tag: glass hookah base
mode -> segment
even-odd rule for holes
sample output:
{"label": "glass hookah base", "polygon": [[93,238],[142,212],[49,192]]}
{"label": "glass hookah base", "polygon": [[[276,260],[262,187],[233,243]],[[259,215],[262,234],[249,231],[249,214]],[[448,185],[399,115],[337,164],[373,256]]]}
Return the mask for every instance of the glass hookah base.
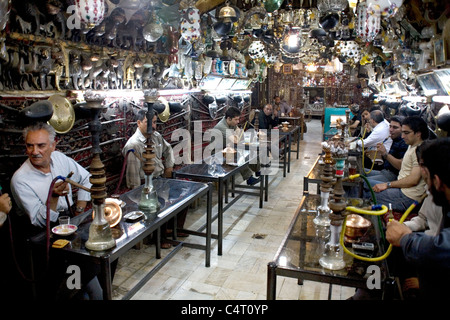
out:
{"label": "glass hookah base", "polygon": [[313,219],[313,223],[318,226],[330,226],[330,219],[328,217],[324,217],[318,216]]}
{"label": "glass hookah base", "polygon": [[142,211],[147,214],[152,214],[156,213],[159,209],[159,206],[155,204],[145,205],[139,204],[138,208]]}
{"label": "glass hookah base", "polygon": [[334,257],[322,256],[319,260],[320,265],[325,268],[331,270],[340,270],[344,268],[345,267],[345,263],[343,259],[338,258]]}
{"label": "glass hookah base", "polygon": [[112,236],[111,230],[109,224],[107,223],[100,225],[92,223],[89,230],[89,238],[85,244],[85,247],[90,250],[97,251],[101,251],[109,249],[115,247],[116,243]]}

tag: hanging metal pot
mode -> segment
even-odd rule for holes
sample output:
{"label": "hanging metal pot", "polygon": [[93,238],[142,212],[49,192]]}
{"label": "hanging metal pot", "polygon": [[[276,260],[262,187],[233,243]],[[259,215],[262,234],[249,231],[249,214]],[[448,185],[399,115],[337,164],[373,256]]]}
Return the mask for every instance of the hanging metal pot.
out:
{"label": "hanging metal pot", "polygon": [[20,114],[26,119],[24,119],[26,123],[33,122],[46,122],[52,117],[53,113],[53,107],[52,103],[47,100],[44,100],[35,102],[29,106],[20,111]]}
{"label": "hanging metal pot", "polygon": [[211,118],[214,119],[215,119],[217,112],[217,108],[218,110],[217,105],[215,101],[211,103],[210,103],[208,107],[209,109],[209,113]]}
{"label": "hanging metal pot", "polygon": [[203,102],[207,105],[208,105],[214,102],[215,100],[216,99],[212,96],[208,95],[204,95],[203,98]]}
{"label": "hanging metal pot", "polygon": [[164,110],[160,113],[158,113],[158,118],[163,122],[167,122],[170,116],[170,109],[168,101],[164,98],[163,97],[159,97],[158,100],[160,102],[164,105]]}
{"label": "hanging metal pot", "polygon": [[183,105],[179,102],[169,102],[169,105],[170,113],[177,113],[183,110]]}

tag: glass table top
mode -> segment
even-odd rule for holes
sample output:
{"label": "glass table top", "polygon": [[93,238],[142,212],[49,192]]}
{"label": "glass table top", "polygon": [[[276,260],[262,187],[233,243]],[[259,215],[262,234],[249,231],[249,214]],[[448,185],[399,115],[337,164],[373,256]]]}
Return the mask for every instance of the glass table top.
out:
{"label": "glass table top", "polygon": [[[326,269],[319,264],[319,260],[323,253],[325,245],[328,241],[330,232],[328,226],[327,228],[316,226],[313,221],[317,208],[320,204],[320,195],[307,195],[302,198],[301,203],[292,222],[288,232],[274,260],[278,269],[301,272],[319,277],[339,277],[358,282],[365,282],[366,271],[369,265],[379,265],[384,280],[387,273],[387,267],[384,260],[379,262],[368,262],[356,259],[345,253],[344,258],[346,265],[344,269],[335,271]],[[380,256],[385,252],[384,246],[380,244],[378,218],[375,216],[363,215],[372,222],[372,225],[364,236],[358,240],[375,244],[375,252],[374,256]],[[362,199],[349,199],[346,204],[359,207],[366,205]],[[347,246],[352,244],[346,241]]]}

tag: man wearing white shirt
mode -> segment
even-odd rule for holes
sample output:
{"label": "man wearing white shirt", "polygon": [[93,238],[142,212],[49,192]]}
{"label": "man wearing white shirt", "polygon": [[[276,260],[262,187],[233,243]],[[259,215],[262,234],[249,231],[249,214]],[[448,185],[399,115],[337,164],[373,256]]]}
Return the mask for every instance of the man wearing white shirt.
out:
{"label": "man wearing white shirt", "polygon": [[360,138],[357,142],[357,146],[361,149],[363,145],[364,148],[376,150],[377,143],[383,143],[388,153],[392,144],[392,140],[388,139],[390,134],[389,131],[389,123],[386,119],[385,121],[383,113],[381,110],[374,110],[370,112],[370,116],[369,123],[372,128],[372,133],[366,138],[362,142]]}
{"label": "man wearing white shirt", "polygon": [[[47,217],[47,197],[50,210],[50,222],[56,222],[59,215],[59,211],[66,210],[73,204],[72,195],[72,188],[68,182],[57,179],[50,191],[50,188],[54,179],[59,176],[66,177],[72,172],[71,180],[89,189],[92,185],[89,180],[91,174],[74,160],[60,152],[56,151],[55,130],[48,123],[39,122],[26,128],[23,133],[28,158],[14,174],[11,180],[11,192],[17,205],[17,212],[27,214],[32,225],[39,228],[39,232],[46,227]],[[36,269],[50,275],[46,280],[38,284],[37,294],[48,299],[78,299],[101,300],[103,291],[96,276],[99,272],[98,264],[70,260],[56,259],[47,267],[47,262],[38,256],[34,262]],[[66,272],[68,265],[77,263],[81,270],[81,290],[76,289],[65,286],[67,276]],[[80,214],[84,211],[87,203],[91,198],[90,193],[80,188],[77,194],[76,213]]]}
{"label": "man wearing white shirt", "polygon": [[[46,227],[46,204],[52,181],[58,176],[67,177],[70,172],[74,172],[70,179],[90,189],[91,185],[89,179],[90,173],[71,158],[58,151],[55,151],[56,146],[55,137],[56,133],[52,127],[45,123],[39,123],[29,127],[24,130],[24,136],[28,158],[14,174],[11,181],[11,192],[16,202],[19,215],[24,213],[29,216],[31,224],[38,227]],[[72,194],[72,187],[66,182],[60,180],[55,183],[50,198],[50,221],[56,222],[60,211],[69,209],[65,196],[67,195],[70,205],[73,205]],[[89,192],[79,189],[77,196],[77,200],[76,209],[77,213],[82,213],[91,197]]]}

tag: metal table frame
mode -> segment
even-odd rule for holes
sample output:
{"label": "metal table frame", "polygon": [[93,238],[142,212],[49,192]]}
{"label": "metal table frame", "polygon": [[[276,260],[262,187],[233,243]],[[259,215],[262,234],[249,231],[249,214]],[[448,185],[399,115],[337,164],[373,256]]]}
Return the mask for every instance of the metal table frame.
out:
{"label": "metal table frame", "polygon": [[[134,295],[142,286],[184,246],[205,250],[205,268],[210,266],[212,207],[212,185],[197,182],[183,181],[177,181],[173,179],[157,179],[153,182],[160,180],[173,181],[173,183],[198,184],[199,188],[195,193],[189,194],[158,213],[158,216],[144,227],[135,232],[130,231],[132,227],[137,226],[142,221],[130,223],[123,220],[115,227],[125,232],[121,236],[125,236],[115,247],[106,251],[100,251],[96,252],[87,250],[84,245],[89,233],[89,227],[92,220],[92,214],[91,210],[87,211],[81,215],[71,218],[74,224],[80,224],[76,233],[66,238],[72,242],[76,241],[82,243],[81,248],[71,248],[69,245],[61,249],[50,248],[50,255],[55,258],[64,257],[74,260],[80,259],[100,265],[101,269],[99,276],[99,280],[103,287],[104,300],[112,300],[112,283],[111,264],[146,237],[156,231],[157,236],[156,253],[156,258],[161,259],[159,242],[161,229],[160,231],[161,226],[200,198],[207,195],[206,218],[206,233],[195,231],[185,230],[194,235],[205,237],[205,245],[190,243],[182,241],[177,241],[178,245],[159,263],[142,278],[122,299],[128,299]],[[46,239],[46,232],[44,231],[30,239],[31,250],[45,247]],[[138,210],[135,208],[127,208],[125,205],[123,215],[130,211]],[[129,192],[140,192],[139,187]],[[53,242],[56,238],[52,236]],[[122,197],[129,193],[124,193]]]}
{"label": "metal table frame", "polygon": [[[318,264],[314,268],[302,266],[306,263],[307,248],[307,244],[314,241],[315,237],[307,234],[306,220],[308,215],[315,215],[315,211],[308,210],[307,206],[308,199],[316,202],[317,207],[320,203],[320,196],[306,193],[303,197],[297,209],[286,234],[273,260],[268,263],[267,276],[267,300],[276,300],[277,276],[283,276],[298,279],[299,285],[305,280],[330,283],[328,298],[331,298],[331,289],[333,284],[362,288],[367,288],[366,283],[366,278],[362,275],[348,274],[348,268],[356,261],[365,265],[376,264],[382,266],[382,287],[384,298],[388,292],[392,292],[388,290],[395,287],[395,280],[390,276],[387,261],[375,262],[361,262],[356,259],[347,261],[347,266],[342,270],[333,271],[325,269]],[[283,254],[288,252],[288,242],[299,242],[298,261],[292,261],[287,259]],[[377,224],[373,223],[378,244],[378,255],[381,255],[380,251],[384,250],[384,246],[379,239],[379,229]],[[299,229],[295,229],[299,220],[300,224]]]}
{"label": "metal table frame", "polygon": [[[268,178],[262,175],[258,186],[250,186],[236,185],[235,182],[234,176],[239,173],[241,169],[249,165],[250,160],[248,157],[242,165],[233,166],[225,164],[219,165],[224,174],[218,175],[210,175],[208,172],[208,165],[204,162],[200,164],[189,164],[174,172],[174,177],[188,179],[212,182],[218,183],[218,207],[217,214],[212,217],[212,221],[218,220],[218,235],[212,234],[213,238],[218,239],[218,255],[222,255],[223,241],[223,213],[232,205],[237,201],[245,194],[259,196],[259,207],[263,208],[264,191],[266,190],[265,185]],[[257,190],[257,193],[248,191],[239,190],[239,188],[246,189]],[[228,199],[228,194],[232,192],[233,200],[229,202]],[[228,184],[231,183],[231,190],[228,190]],[[238,195],[234,196],[236,192]],[[226,204],[224,207],[224,201]]]}

